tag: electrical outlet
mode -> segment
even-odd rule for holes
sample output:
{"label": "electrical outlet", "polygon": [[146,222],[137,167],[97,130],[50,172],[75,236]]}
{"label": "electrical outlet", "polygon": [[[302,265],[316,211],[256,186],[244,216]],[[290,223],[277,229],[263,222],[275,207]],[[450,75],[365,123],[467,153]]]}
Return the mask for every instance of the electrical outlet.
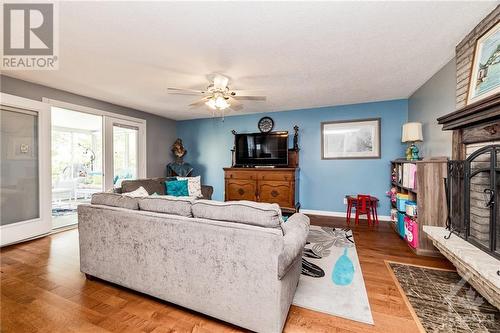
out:
{"label": "electrical outlet", "polygon": [[347,198],[344,197],[343,200],[343,204],[346,205],[347,205]]}

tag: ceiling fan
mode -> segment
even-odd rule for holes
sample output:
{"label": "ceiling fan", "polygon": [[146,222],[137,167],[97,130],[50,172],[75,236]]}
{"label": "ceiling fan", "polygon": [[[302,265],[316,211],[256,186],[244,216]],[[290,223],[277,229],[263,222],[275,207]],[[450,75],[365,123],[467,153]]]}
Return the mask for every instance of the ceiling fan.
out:
{"label": "ceiling fan", "polygon": [[168,93],[172,94],[191,95],[199,95],[203,97],[188,105],[192,107],[198,107],[206,104],[213,112],[214,115],[216,111],[222,111],[222,115],[224,115],[224,110],[228,108],[237,111],[242,109],[243,105],[239,101],[244,100],[265,101],[267,96],[245,95],[243,91],[231,90],[228,85],[229,78],[220,74],[214,74],[209,77],[209,84],[205,90],[200,90],[177,88],[168,88]]}

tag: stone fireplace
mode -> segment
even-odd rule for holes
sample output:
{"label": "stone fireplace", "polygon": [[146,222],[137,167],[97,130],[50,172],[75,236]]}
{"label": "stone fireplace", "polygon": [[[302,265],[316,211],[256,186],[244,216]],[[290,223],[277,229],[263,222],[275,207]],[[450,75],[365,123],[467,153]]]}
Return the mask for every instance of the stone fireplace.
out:
{"label": "stone fireplace", "polygon": [[447,229],[435,227],[424,227],[424,230],[438,250],[456,266],[458,273],[472,285],[492,304],[500,309],[500,93],[466,106],[454,112],[439,118],[438,122],[443,125],[443,130],[453,130],[452,158],[448,163],[448,173],[446,181],[448,210]]}
{"label": "stone fireplace", "polygon": [[448,164],[448,170],[446,182],[448,211],[447,228],[425,226],[424,231],[439,251],[456,266],[457,272],[491,303],[500,309],[500,93],[486,97],[472,104],[467,104],[468,91],[470,82],[476,41],[500,20],[500,5],[477,25],[456,47],[456,111],[438,118],[438,123],[443,125],[443,130],[452,131],[452,157]]}

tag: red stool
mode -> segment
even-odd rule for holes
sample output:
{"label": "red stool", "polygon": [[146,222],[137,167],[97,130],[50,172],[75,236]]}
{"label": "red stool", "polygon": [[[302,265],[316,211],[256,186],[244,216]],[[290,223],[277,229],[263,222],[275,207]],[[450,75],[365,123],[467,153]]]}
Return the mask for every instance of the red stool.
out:
{"label": "red stool", "polygon": [[347,208],[346,221],[349,226],[353,207],[356,210],[355,215],[355,224],[359,224],[359,216],[365,214],[367,215],[368,223],[370,225],[373,219],[374,224],[379,223],[378,218],[377,206],[378,202],[378,198],[368,195],[349,196],[346,196],[347,202]]}

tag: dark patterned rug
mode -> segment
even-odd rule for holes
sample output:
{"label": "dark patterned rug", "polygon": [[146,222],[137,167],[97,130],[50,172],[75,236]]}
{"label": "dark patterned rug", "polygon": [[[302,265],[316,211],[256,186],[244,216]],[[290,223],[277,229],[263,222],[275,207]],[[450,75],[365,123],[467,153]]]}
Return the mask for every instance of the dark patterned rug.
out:
{"label": "dark patterned rug", "polygon": [[475,289],[454,271],[449,271],[395,263],[389,263],[403,291],[426,332],[475,332],[500,332],[500,312],[483,298]]}

